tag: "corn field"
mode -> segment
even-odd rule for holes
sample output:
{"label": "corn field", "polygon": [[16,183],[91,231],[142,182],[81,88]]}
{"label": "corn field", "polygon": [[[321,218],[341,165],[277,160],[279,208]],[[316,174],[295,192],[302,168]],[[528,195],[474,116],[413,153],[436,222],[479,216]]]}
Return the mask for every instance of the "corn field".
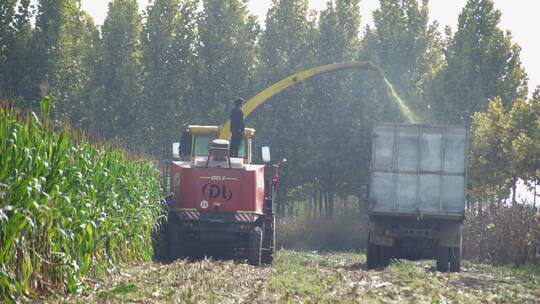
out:
{"label": "corn field", "polygon": [[510,264],[518,265],[533,264],[540,265],[540,213],[533,206],[522,204],[514,204],[502,205],[494,203],[483,209],[481,213],[477,210],[468,214],[465,221],[464,238],[463,242],[464,246],[464,254],[467,259],[496,264]]}
{"label": "corn field", "polygon": [[115,267],[118,263],[145,260],[150,260],[152,256],[152,242],[151,235],[159,225],[162,213],[160,175],[153,161],[130,157],[120,149],[104,145],[93,145],[83,136],[77,136],[67,126],[58,131],[49,117],[52,105],[51,100],[46,98],[41,101],[41,118],[30,112],[24,119],[21,113],[4,105],[0,109],[0,300],[10,303],[33,298],[39,293],[55,290],[74,292],[83,287],[86,278]]}

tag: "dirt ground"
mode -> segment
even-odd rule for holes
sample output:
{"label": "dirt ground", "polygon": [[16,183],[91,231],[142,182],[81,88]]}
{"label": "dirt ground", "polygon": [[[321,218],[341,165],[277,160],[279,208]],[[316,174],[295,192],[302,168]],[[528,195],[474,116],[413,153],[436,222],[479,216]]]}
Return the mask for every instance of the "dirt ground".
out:
{"label": "dirt ground", "polygon": [[464,262],[462,273],[442,273],[435,271],[434,261],[395,261],[386,269],[368,271],[365,267],[365,255],[358,253],[334,253],[300,252],[280,250],[273,266],[256,268],[244,263],[206,259],[194,262],[180,261],[170,264],[153,263],[122,268],[101,280],[93,283],[79,295],[69,296],[54,296],[42,300],[49,303],[324,303],[540,303],[540,268],[525,268],[499,267]]}

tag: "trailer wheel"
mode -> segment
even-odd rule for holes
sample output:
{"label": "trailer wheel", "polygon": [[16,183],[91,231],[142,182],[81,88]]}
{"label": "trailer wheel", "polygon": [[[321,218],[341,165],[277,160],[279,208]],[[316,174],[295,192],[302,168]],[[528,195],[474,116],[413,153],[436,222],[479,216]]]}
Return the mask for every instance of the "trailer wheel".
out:
{"label": "trailer wheel", "polygon": [[448,247],[438,246],[437,249],[437,258],[436,267],[437,271],[443,272],[447,272],[448,271],[449,263],[449,249]]}
{"label": "trailer wheel", "polygon": [[184,256],[184,246],[183,237],[180,224],[176,218],[173,214],[169,214],[168,218],[167,233],[167,261],[171,262]]}
{"label": "trailer wheel", "polygon": [[461,247],[451,247],[450,250],[449,255],[450,271],[453,272],[460,272],[461,264]]}
{"label": "trailer wheel", "polygon": [[378,267],[379,265],[379,257],[378,246],[373,243],[368,241],[367,256],[367,268],[370,269],[374,269]]}
{"label": "trailer wheel", "polygon": [[260,266],[261,264],[262,243],[262,239],[263,235],[262,230],[260,227],[255,227],[251,233],[249,238],[248,251],[248,263],[254,266]]}
{"label": "trailer wheel", "polygon": [[379,246],[379,263],[382,268],[389,266],[391,257],[392,255],[392,247]]}

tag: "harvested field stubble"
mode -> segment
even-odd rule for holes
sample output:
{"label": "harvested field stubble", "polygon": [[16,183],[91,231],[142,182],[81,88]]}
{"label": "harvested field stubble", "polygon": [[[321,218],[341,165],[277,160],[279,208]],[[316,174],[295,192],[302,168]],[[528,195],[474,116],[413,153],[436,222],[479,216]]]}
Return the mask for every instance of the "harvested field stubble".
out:
{"label": "harvested field stubble", "polygon": [[433,261],[407,262],[393,262],[387,270],[366,271],[365,266],[365,255],[354,253],[334,253],[300,252],[284,250],[278,252],[275,264],[271,267],[259,268],[240,263],[206,260],[193,262],[179,261],[168,265],[146,264],[125,269],[94,285],[94,289],[79,296],[49,299],[48,302],[87,303],[238,303],[311,303],[440,303],[452,302],[465,303],[535,303],[540,297],[540,269],[496,267],[465,262],[462,273],[436,273]]}

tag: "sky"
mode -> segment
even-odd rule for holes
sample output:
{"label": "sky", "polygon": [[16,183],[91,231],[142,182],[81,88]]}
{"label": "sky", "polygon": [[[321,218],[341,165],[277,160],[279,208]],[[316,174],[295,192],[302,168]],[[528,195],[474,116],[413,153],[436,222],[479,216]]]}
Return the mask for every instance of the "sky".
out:
{"label": "sky", "polygon": [[[529,91],[532,92],[536,86],[540,86],[540,36],[538,32],[540,28],[540,18],[537,16],[540,11],[540,1],[536,0],[495,0],[495,6],[502,12],[502,16],[500,25],[502,29],[511,31],[514,42],[519,44],[522,48],[521,57],[523,65],[529,77]],[[444,26],[449,25],[455,30],[457,26],[457,21],[459,13],[465,5],[466,0],[432,0],[429,2],[430,18],[439,22],[442,31]],[[107,5],[110,0],[82,0],[83,7],[94,19],[97,24],[102,24],[107,12]],[[249,0],[248,6],[251,12],[259,17],[260,22],[263,23],[268,9],[271,2],[270,0]],[[378,0],[361,0],[362,27],[368,24],[372,24],[372,11],[378,7]],[[325,8],[327,0],[309,0],[310,8],[320,11]],[[145,8],[149,1],[147,0],[138,0],[141,9]]]}

